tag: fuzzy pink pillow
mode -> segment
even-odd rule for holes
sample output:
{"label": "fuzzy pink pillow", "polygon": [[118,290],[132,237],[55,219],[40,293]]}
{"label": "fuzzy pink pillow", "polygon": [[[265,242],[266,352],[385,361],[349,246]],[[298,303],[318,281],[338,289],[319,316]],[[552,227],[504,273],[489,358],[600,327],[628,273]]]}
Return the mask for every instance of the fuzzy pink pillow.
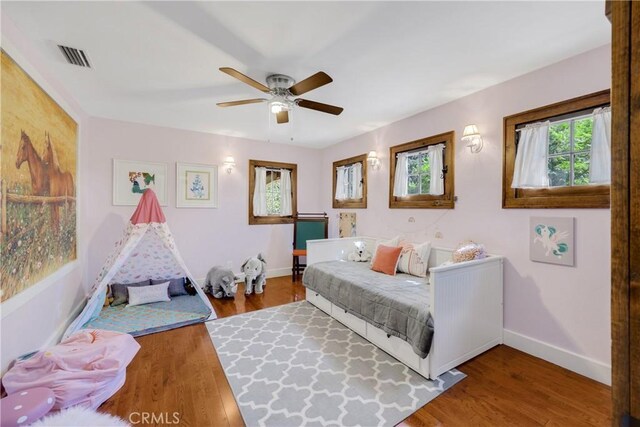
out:
{"label": "fuzzy pink pillow", "polygon": [[399,259],[403,248],[401,247],[393,247],[382,245],[378,245],[371,269],[375,271],[390,275],[395,275]]}

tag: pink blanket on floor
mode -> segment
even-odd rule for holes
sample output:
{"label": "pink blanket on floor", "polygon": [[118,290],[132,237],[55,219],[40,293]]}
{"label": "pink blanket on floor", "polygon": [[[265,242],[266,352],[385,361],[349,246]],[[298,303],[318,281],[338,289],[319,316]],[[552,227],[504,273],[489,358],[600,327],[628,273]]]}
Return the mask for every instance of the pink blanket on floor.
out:
{"label": "pink blanket on floor", "polygon": [[54,392],[56,399],[53,409],[57,410],[78,405],[95,409],[118,390],[124,383],[126,368],[141,347],[132,336],[117,332],[101,330],[81,330],[52,348],[39,352],[27,360],[19,361],[5,374],[2,382],[8,394],[36,387],[46,387]]}

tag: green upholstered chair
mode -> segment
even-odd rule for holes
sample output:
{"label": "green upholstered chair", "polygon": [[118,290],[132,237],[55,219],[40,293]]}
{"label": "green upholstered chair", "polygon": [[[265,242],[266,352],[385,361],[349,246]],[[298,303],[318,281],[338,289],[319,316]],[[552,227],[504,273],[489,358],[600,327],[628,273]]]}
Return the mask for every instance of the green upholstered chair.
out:
{"label": "green upholstered chair", "polygon": [[307,253],[307,240],[324,239],[328,238],[328,218],[326,213],[297,213],[294,217],[293,250],[292,280],[297,280],[298,275],[304,271],[306,264],[300,263],[300,257],[306,257]]}

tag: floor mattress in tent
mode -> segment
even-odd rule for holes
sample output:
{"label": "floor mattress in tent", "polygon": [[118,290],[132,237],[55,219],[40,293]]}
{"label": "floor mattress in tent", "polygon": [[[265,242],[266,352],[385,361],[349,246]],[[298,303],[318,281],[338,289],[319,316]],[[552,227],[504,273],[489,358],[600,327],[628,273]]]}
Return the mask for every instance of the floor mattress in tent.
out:
{"label": "floor mattress in tent", "polygon": [[102,329],[128,333],[135,337],[168,330],[205,321],[211,315],[210,310],[198,295],[173,296],[169,302],[159,302],[130,307],[124,304],[113,307],[104,307],[98,317],[86,323],[82,329]]}

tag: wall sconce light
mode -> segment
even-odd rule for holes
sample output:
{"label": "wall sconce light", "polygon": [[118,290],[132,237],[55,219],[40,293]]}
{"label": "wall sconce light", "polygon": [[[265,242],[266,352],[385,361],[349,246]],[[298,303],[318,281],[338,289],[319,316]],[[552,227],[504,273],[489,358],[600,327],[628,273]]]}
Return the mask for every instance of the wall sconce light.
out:
{"label": "wall sconce light", "polygon": [[463,133],[462,141],[467,142],[467,145],[472,153],[477,153],[481,151],[483,147],[483,140],[475,123],[465,126]]}
{"label": "wall sconce light", "polygon": [[377,155],[376,151],[370,151],[368,154],[367,159],[373,170],[378,170],[380,167],[380,160]]}
{"label": "wall sconce light", "polygon": [[234,158],[231,156],[227,156],[229,157],[226,157],[223,163],[223,166],[227,173],[227,174],[231,174],[232,171],[236,164]]}

